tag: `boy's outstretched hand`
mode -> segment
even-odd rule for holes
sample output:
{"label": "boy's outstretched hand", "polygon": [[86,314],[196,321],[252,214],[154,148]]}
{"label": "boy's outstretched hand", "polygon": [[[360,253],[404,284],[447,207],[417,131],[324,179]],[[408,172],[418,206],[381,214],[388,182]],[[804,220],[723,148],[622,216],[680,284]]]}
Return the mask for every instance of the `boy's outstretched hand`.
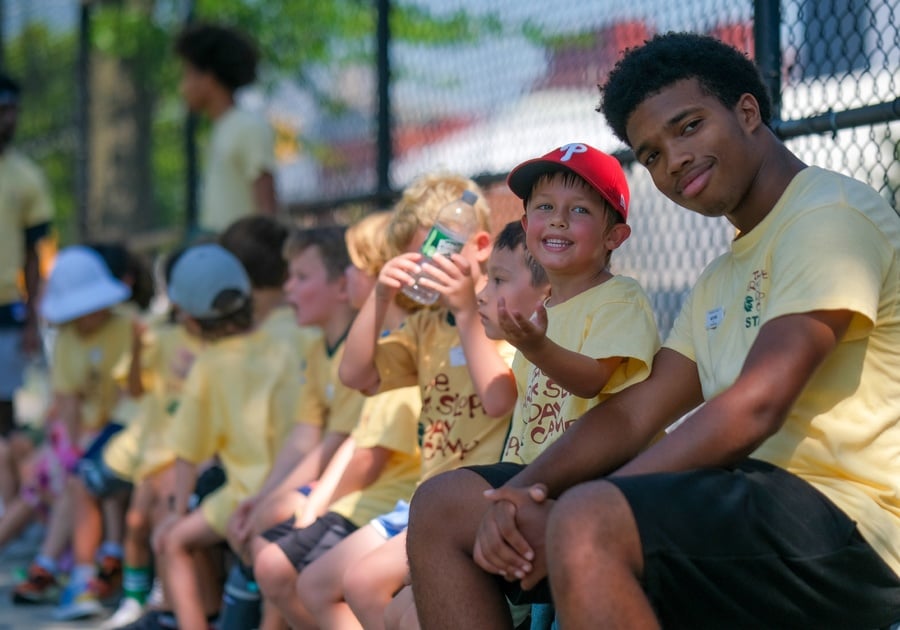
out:
{"label": "boy's outstretched hand", "polygon": [[542,301],[537,304],[530,318],[516,311],[510,311],[507,307],[505,298],[501,297],[498,300],[498,323],[503,331],[506,341],[525,354],[537,352],[546,339],[546,334],[548,322],[547,311]]}

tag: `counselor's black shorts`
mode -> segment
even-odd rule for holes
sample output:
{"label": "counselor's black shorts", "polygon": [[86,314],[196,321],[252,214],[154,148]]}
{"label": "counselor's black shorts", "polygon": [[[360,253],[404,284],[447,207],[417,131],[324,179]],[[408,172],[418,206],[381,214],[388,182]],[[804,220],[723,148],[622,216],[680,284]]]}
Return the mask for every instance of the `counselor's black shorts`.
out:
{"label": "counselor's black shorts", "polygon": [[262,533],[262,537],[278,546],[289,560],[296,570],[300,571],[314,561],[356,530],[357,526],[339,514],[333,512],[329,512],[319,518],[307,527],[298,529],[294,527],[294,521],[293,517],[276,525]]}
{"label": "counselor's black shorts", "polygon": [[853,521],[810,484],[778,467],[756,460],[747,460],[732,468],[608,478],[627,499],[639,530],[644,557],[643,587],[664,628],[883,628],[900,619],[900,580],[862,537]]}

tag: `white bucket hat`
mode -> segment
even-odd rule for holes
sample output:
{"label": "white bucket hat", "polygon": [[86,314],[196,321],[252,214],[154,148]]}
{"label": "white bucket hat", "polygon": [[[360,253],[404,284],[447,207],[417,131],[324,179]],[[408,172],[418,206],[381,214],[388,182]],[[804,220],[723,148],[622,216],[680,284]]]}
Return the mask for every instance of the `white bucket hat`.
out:
{"label": "white bucket hat", "polygon": [[115,305],[129,298],[131,291],[127,285],[115,279],[101,256],[93,249],[83,246],[71,246],[60,251],[50,274],[40,306],[40,315],[51,324],[60,324],[71,321],[77,318]]}
{"label": "white bucket hat", "polygon": [[[177,260],[172,268],[168,291],[169,299],[190,316],[202,320],[215,320],[232,314],[241,308],[251,297],[251,284],[246,272],[240,262],[231,252],[216,244],[205,244],[192,247],[184,252]],[[230,296],[224,292],[231,292]]]}

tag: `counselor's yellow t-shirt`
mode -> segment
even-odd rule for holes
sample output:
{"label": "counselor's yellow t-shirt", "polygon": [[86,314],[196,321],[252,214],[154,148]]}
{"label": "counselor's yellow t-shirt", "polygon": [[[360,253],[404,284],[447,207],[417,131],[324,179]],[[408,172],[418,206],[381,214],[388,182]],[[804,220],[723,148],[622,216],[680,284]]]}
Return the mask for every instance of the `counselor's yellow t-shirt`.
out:
{"label": "counselor's yellow t-shirt", "polygon": [[0,305],[15,302],[20,299],[17,281],[19,272],[23,267],[25,252],[25,231],[50,222],[53,217],[53,205],[45,179],[40,170],[26,157],[14,149],[8,148],[0,154]]}
{"label": "counselor's yellow t-shirt", "polygon": [[[380,392],[416,384],[420,388],[423,409],[419,418],[420,443],[422,462],[422,481],[439,473],[466,465],[488,464],[498,462],[511,417],[495,418],[488,416],[472,382],[456,325],[448,309],[419,310],[410,315],[398,329],[379,340],[374,360],[380,377]],[[498,352],[511,364],[514,352],[513,347],[504,342],[497,342]]]}
{"label": "counselor's yellow t-shirt", "polygon": [[849,310],[855,313],[849,331],[813,376],[792,407],[782,428],[758,448],[752,456],[783,468],[811,483],[854,520],[865,538],[897,574],[900,570],[900,343],[900,217],[874,190],[860,182],[820,168],[808,167],[795,176],[769,215],[756,227],[733,242],[731,250],[706,268],[681,312],[665,345],[697,363],[705,400],[718,395],[735,382],[761,326],[779,316],[821,310]]}
{"label": "counselor's yellow t-shirt", "polygon": [[635,280],[622,276],[614,276],[605,282],[548,309],[547,337],[564,348],[597,359],[620,357],[624,360],[598,395],[590,399],[578,397],[563,389],[517,351],[513,364],[518,390],[517,402],[502,460],[529,464],[584,413],[611,395],[648,376],[653,357],[659,346],[659,336],[652,309],[644,291]]}
{"label": "counselor's yellow t-shirt", "polygon": [[79,396],[81,403],[81,428],[86,435],[97,431],[111,420],[111,415],[121,395],[121,384],[115,377],[115,369],[122,361],[127,361],[131,350],[133,331],[131,317],[116,309],[112,309],[110,318],[96,331],[87,337],[82,337],[71,323],[62,325],[55,341],[51,363],[51,384],[53,391],[62,394],[74,394]]}
{"label": "counselor's yellow t-shirt", "polygon": [[215,232],[221,232],[237,219],[256,213],[256,205],[253,193],[253,183],[263,173],[275,173],[274,134],[267,122],[260,115],[233,107],[214,122],[205,157],[203,182],[201,197],[199,224],[204,229]]}
{"label": "counselor's yellow t-shirt", "polygon": [[355,442],[355,449],[380,447],[390,450],[389,457],[377,479],[367,487],[338,499],[328,508],[361,527],[376,516],[391,511],[399,499],[409,500],[420,476],[421,462],[419,454],[417,427],[422,404],[418,387],[412,386],[381,393],[366,399],[358,425],[351,435]]}
{"label": "counselor's yellow t-shirt", "polygon": [[257,492],[268,474],[280,445],[279,436],[284,435],[293,422],[300,371],[297,355],[261,330],[220,340],[210,345],[197,356],[182,390],[181,400],[172,422],[171,438],[177,458],[199,465],[216,454],[228,478],[225,484],[202,500],[201,508],[206,520],[217,533],[224,536],[228,519],[240,501]]}

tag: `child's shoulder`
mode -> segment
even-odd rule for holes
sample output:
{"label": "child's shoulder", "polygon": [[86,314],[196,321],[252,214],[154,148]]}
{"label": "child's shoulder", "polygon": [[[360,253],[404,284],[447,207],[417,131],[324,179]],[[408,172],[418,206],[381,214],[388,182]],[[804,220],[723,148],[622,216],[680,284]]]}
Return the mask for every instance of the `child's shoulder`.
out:
{"label": "child's shoulder", "polygon": [[607,280],[584,291],[565,302],[560,306],[569,305],[568,309],[578,309],[587,308],[592,310],[612,303],[624,302],[644,304],[649,304],[649,298],[641,285],[636,279],[622,275],[615,275]]}

